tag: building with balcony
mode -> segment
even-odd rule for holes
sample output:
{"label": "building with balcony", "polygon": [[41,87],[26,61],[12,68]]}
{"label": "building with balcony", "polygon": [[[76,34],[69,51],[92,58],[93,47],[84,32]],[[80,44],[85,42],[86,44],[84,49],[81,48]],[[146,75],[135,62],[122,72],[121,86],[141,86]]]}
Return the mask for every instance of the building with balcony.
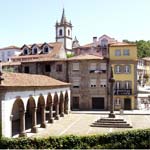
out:
{"label": "building with balcony", "polygon": [[109,67],[112,66],[113,68],[113,72],[115,81],[114,90],[114,97],[115,101],[114,102],[115,109],[122,109],[129,110],[136,109],[137,107],[137,48],[135,44],[122,43],[116,42],[118,43],[110,44],[109,47],[109,59],[110,59],[109,63]]}

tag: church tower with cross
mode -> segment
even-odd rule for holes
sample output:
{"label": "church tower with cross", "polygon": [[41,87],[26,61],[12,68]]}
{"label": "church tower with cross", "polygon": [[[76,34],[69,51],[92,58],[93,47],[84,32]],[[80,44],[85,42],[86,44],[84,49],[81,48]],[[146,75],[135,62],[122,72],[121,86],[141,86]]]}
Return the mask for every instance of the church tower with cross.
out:
{"label": "church tower with cross", "polygon": [[72,21],[68,22],[65,15],[65,9],[63,8],[62,16],[60,22],[57,21],[56,24],[56,42],[62,42],[64,45],[64,49],[65,47],[66,52],[71,52],[72,50],[72,26],[71,22]]}

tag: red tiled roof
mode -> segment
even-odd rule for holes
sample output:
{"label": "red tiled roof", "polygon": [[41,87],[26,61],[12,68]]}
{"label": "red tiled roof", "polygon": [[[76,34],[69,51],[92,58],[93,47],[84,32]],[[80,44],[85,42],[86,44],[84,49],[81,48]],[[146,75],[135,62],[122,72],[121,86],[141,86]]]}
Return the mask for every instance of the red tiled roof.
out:
{"label": "red tiled roof", "polygon": [[101,60],[105,58],[103,57],[93,55],[85,54],[84,55],[80,55],[69,58],[67,59],[70,60]]}
{"label": "red tiled roof", "polygon": [[123,42],[118,42],[110,44],[111,47],[116,46],[136,46],[136,44],[127,43]]}
{"label": "red tiled roof", "polygon": [[9,47],[0,48],[0,50],[3,50],[14,49],[20,50],[20,48],[16,46],[7,46]]}
{"label": "red tiled roof", "polygon": [[[59,53],[59,52],[63,46],[63,43],[59,42],[55,42],[53,43],[49,43],[49,46],[53,47],[53,48],[50,52],[46,54],[42,54],[28,55],[14,56],[11,58],[14,62],[15,59],[20,61],[21,58],[22,60],[25,61],[34,61],[39,60],[39,61],[43,60],[47,59],[45,60],[50,60],[51,58],[55,58],[59,57],[57,56]],[[22,59],[27,59],[25,60]]]}
{"label": "red tiled roof", "polygon": [[54,87],[65,86],[69,86],[70,84],[71,83],[66,83],[52,78],[47,76],[41,75],[37,75],[21,73],[9,73],[5,72],[1,75],[3,76],[1,77],[5,79],[3,80],[1,85],[0,84],[0,88],[2,86],[15,87]]}

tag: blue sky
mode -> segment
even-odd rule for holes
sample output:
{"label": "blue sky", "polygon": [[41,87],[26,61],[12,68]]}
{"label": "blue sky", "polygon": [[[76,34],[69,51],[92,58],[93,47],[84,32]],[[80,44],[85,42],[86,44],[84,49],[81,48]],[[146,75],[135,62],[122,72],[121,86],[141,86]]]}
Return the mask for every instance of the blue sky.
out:
{"label": "blue sky", "polygon": [[60,20],[63,6],[65,7],[65,11],[67,19],[72,21],[73,27],[73,37],[76,35],[81,45],[92,42],[92,37],[95,36],[99,37],[104,34],[106,34],[118,40],[126,39],[131,40],[139,40],[143,39],[146,40],[150,40],[150,18],[149,20],[150,12],[150,0],[0,0],[0,47],[3,47],[11,45],[21,46],[24,44],[28,44],[46,42],[55,42],[55,24],[56,20]]}

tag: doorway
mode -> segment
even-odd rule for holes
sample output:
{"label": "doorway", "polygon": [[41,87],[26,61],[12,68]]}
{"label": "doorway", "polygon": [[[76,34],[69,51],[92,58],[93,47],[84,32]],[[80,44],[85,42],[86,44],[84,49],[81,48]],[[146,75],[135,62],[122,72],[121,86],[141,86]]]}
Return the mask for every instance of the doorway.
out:
{"label": "doorway", "polygon": [[131,110],[131,99],[129,98],[125,98],[124,101],[124,110]]}

